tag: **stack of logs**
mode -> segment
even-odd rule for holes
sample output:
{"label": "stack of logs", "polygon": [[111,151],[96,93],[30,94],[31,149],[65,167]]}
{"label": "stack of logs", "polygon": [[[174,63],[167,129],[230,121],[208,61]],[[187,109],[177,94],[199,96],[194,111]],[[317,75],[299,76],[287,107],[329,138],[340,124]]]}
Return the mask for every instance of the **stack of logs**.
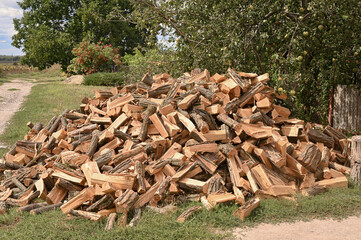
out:
{"label": "stack of logs", "polygon": [[[134,216],[129,225],[134,226],[141,215],[141,208],[146,205],[157,206],[192,199],[200,201],[206,209],[210,210],[217,204],[232,201],[241,206],[233,214],[244,220],[259,204],[261,199],[269,197],[291,198],[297,191],[310,196],[331,187],[347,187],[348,183],[345,174],[349,174],[350,142],[343,133],[329,126],[323,127],[290,117],[290,110],[275,103],[287,98],[286,93],[279,93],[267,85],[270,75],[238,72],[230,68],[225,75],[216,74],[211,77],[207,70],[196,69],[175,79],[168,74],[147,75],[138,83],[115,88],[108,91],[96,91],[93,99],[84,97],[78,110],[66,110],[61,115],[53,117],[44,128],[41,123],[28,123],[30,131],[5,154],[0,164],[3,177],[0,187],[0,201],[3,211],[5,205],[21,207],[17,211],[29,211],[36,214],[60,207],[62,213],[98,220],[108,216],[107,230],[113,227],[119,213],[119,224],[127,224],[128,213]],[[180,215],[178,221],[183,221],[202,208],[196,205]]]}

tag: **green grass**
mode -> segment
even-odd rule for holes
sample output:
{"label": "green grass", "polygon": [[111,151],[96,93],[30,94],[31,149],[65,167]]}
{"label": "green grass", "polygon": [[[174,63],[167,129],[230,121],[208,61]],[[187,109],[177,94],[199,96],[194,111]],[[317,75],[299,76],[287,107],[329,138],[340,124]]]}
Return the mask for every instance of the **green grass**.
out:
{"label": "green grass", "polygon": [[96,222],[75,218],[70,220],[59,210],[46,213],[37,216],[33,216],[27,213],[18,213],[12,208],[8,214],[0,216],[0,239],[37,239],[41,238],[50,239],[185,239],[189,240],[194,239],[223,239],[230,236],[230,230],[234,227],[240,227],[253,226],[260,223],[275,223],[302,220],[310,220],[314,218],[325,218],[329,217],[340,219],[352,215],[357,215],[361,213],[361,199],[360,195],[361,187],[350,185],[350,189],[337,189],[312,197],[297,197],[297,203],[289,200],[266,199],[261,201],[261,205],[243,222],[231,215],[238,207],[233,204],[226,204],[217,206],[213,211],[202,210],[183,223],[176,222],[176,218],[186,209],[194,205],[199,205],[199,203],[180,203],[175,212],[160,214],[156,213],[146,208],[138,225],[133,228],[125,228],[117,226],[112,230],[106,233],[104,230],[106,219]]}
{"label": "green grass", "polygon": [[59,65],[55,65],[51,67],[42,71],[35,71],[20,73],[13,73],[5,74],[2,79],[2,81],[8,81],[14,79],[20,79],[29,81],[44,82],[54,82],[61,81],[65,79],[65,75],[61,72],[60,67]]}
{"label": "green grass", "polygon": [[20,89],[15,88],[12,88],[8,89],[8,91],[19,91]]}

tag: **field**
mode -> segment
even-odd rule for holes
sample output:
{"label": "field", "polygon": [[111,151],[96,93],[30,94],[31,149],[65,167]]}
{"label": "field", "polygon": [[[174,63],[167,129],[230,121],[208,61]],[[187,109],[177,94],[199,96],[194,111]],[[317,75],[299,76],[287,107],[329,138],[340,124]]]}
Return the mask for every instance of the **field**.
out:
{"label": "field", "polygon": [[[238,218],[231,215],[237,206],[233,204],[218,205],[212,213],[203,209],[183,224],[174,221],[180,213],[191,206],[201,204],[197,202],[186,202],[175,205],[174,211],[162,214],[156,212],[148,208],[144,208],[141,220],[137,226],[132,228],[117,227],[109,232],[104,231],[106,219],[96,222],[75,218],[70,219],[59,210],[49,212],[36,216],[25,213],[19,213],[12,209],[6,215],[0,215],[0,239],[7,239],[112,239],[222,239],[231,237],[231,228],[238,227],[253,226],[260,223],[275,223],[288,221],[305,220],[330,217],[339,219],[352,215],[359,215],[361,211],[361,186],[356,186],[350,183],[348,189],[337,189],[312,197],[306,197],[298,195],[292,200],[282,200],[272,199],[262,200],[261,204],[243,224]],[[13,78],[19,78],[37,83],[24,103],[20,111],[15,114],[10,122],[10,126],[0,138],[0,141],[5,143],[9,146],[17,140],[22,139],[28,129],[26,125],[28,121],[47,123],[51,117],[57,115],[67,108],[73,109],[78,107],[83,96],[91,97],[94,89],[102,89],[102,87],[96,87],[72,85],[66,85],[60,81],[65,78],[59,73],[59,69],[54,68],[43,72],[32,71],[34,72],[10,74],[5,77],[8,82]],[[1,155],[8,150],[0,150]]]}

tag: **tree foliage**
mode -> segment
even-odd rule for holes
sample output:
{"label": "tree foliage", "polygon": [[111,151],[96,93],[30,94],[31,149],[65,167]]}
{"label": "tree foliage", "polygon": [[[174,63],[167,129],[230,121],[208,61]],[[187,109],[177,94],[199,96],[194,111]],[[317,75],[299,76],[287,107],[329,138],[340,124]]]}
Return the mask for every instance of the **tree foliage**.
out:
{"label": "tree foliage", "polygon": [[354,84],[359,82],[361,47],[361,2],[357,0],[342,1],[336,0],[325,0],[321,1],[303,0],[296,1],[290,0],[263,1],[259,0],[238,0],[234,1],[218,0],[203,1],[199,0],[131,0],[135,8],[132,16],[140,28],[148,29],[154,35],[161,33],[165,35],[171,35],[169,39],[177,51],[180,67],[190,70],[195,67],[207,68],[211,71],[223,72],[229,67],[244,71],[261,73],[266,72],[271,72],[273,76],[273,84],[288,91],[295,91],[295,97],[290,98],[293,110],[299,113],[304,113],[302,117],[308,120],[325,122],[327,118],[327,111],[330,88],[336,84]]}
{"label": "tree foliage", "polygon": [[111,45],[105,44],[105,45],[101,42],[97,43],[97,44],[86,41],[82,41],[77,48],[73,48],[73,52],[76,57],[72,59],[70,64],[67,69],[69,73],[84,74],[88,75],[97,72],[110,72],[114,70],[116,66],[120,66],[121,64],[120,56],[118,53],[119,51]]}
{"label": "tree foliage", "polygon": [[128,0],[64,0],[60,1],[56,0],[23,0],[18,3],[20,7],[24,12],[23,17],[19,19],[14,19],[14,25],[17,32],[13,37],[13,45],[18,48],[22,48],[26,55],[22,59],[22,63],[37,67],[43,69],[59,62],[65,70],[73,56],[72,49],[85,39],[91,42],[102,42],[110,44],[119,49],[119,53],[123,55],[139,45],[144,45],[144,38],[142,32],[136,29],[135,24],[114,18],[112,13],[115,9],[120,12],[125,16],[129,15],[132,11],[132,7]]}

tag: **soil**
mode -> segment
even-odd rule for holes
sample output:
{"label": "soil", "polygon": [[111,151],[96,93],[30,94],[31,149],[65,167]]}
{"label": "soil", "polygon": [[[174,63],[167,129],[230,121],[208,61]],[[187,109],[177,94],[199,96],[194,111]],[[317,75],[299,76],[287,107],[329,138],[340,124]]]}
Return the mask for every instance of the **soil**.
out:
{"label": "soil", "polygon": [[361,238],[361,230],[360,226],[361,218],[360,216],[351,216],[340,221],[329,219],[321,220],[315,219],[311,221],[307,222],[300,221],[292,223],[283,223],[275,225],[271,224],[261,224],[253,228],[237,228],[233,230],[233,235],[235,239],[250,240],[275,240],[273,239],[282,240],[310,240],[308,239],[317,240],[353,240]]}
{"label": "soil", "polygon": [[[30,82],[17,79],[7,82],[3,83],[0,87],[0,135],[3,133],[7,126],[8,122],[16,111],[18,111],[26,96],[30,93],[31,89],[34,84]],[[0,148],[6,148],[6,146],[0,142]]]}

